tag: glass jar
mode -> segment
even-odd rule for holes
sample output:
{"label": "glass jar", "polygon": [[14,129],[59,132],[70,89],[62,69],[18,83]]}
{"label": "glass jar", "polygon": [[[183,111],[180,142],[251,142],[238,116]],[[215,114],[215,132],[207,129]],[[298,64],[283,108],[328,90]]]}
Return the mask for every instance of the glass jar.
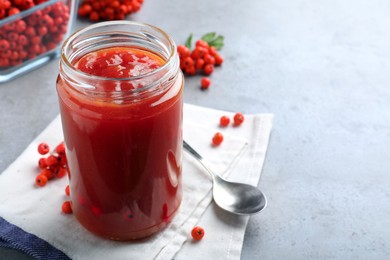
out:
{"label": "glass jar", "polygon": [[42,0],[40,3],[19,13],[0,19],[0,83],[9,81],[42,65],[59,56],[59,49],[65,38],[71,33],[76,15],[75,12],[78,4],[78,0]]}
{"label": "glass jar", "polygon": [[[69,172],[72,207],[75,216],[85,228],[102,237],[117,240],[137,239],[151,235],[166,226],[178,210],[182,196],[182,116],[184,79],[179,66],[179,60],[175,43],[165,32],[151,25],[126,21],[115,21],[95,24],[77,32],[64,42],[61,53],[60,70],[57,85]],[[88,55],[95,56],[102,51],[123,50],[129,49],[139,51],[161,59],[164,63],[157,69],[129,77],[106,77],[87,73],[79,70],[77,64]],[[98,57],[94,62],[100,62]]]}

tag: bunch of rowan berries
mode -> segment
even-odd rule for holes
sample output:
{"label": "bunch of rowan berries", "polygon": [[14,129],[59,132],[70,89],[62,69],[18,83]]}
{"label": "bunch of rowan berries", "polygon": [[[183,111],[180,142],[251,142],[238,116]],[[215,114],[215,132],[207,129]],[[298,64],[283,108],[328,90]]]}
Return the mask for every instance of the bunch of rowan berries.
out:
{"label": "bunch of rowan berries", "polygon": [[195,75],[198,71],[208,75],[212,74],[216,66],[220,66],[223,62],[223,58],[222,57],[214,46],[210,46],[205,40],[200,39],[196,41],[195,48],[191,51],[187,46],[183,45],[179,45],[177,48],[178,54],[180,58],[180,67],[185,74],[190,75]]}
{"label": "bunch of rowan berries", "polygon": [[67,159],[65,151],[65,146],[62,141],[50,154],[50,148],[48,144],[42,143],[38,145],[38,152],[42,155],[49,155],[46,157],[41,157],[38,162],[38,166],[40,170],[38,175],[35,180],[35,182],[37,185],[42,187],[46,185],[49,180],[56,178],[61,178],[68,175],[67,163]]}
{"label": "bunch of rowan berries", "polygon": [[110,20],[123,20],[128,15],[135,12],[139,11],[144,0],[84,0],[80,6],[78,10],[78,15],[82,17],[88,17],[91,21]]}
{"label": "bunch of rowan berries", "polygon": [[[18,65],[57,47],[62,41],[64,36],[68,29],[69,13],[69,6],[60,1],[36,11],[22,18],[13,20],[0,27],[0,69],[3,69]],[[0,0],[0,19],[6,18],[29,9],[49,0]]]}

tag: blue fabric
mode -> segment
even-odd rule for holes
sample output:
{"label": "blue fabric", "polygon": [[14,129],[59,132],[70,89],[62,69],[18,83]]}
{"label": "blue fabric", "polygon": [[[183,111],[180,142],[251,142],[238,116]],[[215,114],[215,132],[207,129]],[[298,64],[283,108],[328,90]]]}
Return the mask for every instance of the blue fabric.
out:
{"label": "blue fabric", "polygon": [[66,260],[70,259],[67,255],[55,248],[45,241],[32,234],[28,233],[20,228],[8,222],[1,217],[0,218],[0,247],[5,247],[14,249],[19,250],[37,259],[51,259]]}

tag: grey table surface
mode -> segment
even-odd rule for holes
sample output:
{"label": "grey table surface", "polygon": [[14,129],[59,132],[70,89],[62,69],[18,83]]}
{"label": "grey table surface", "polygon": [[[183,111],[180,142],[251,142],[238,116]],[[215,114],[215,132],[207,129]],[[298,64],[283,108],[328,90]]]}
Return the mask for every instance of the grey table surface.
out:
{"label": "grey table surface", "polygon": [[[167,31],[180,44],[192,31],[196,37],[213,30],[225,36],[225,47],[221,50],[226,62],[211,77],[213,84],[208,91],[200,91],[199,86],[200,76],[187,78],[185,90],[185,102],[219,109],[249,113],[271,113],[275,115],[272,135],[259,186],[268,195],[269,203],[266,211],[251,217],[246,233],[241,259],[390,259],[390,32],[390,2],[386,0],[317,0],[224,1],[220,0],[170,1],[146,0],[141,11],[128,19],[155,24]],[[4,171],[59,112],[55,87],[58,60],[10,82],[0,85],[0,171]],[[0,259],[29,259],[25,255],[6,249],[0,249]],[[80,28],[88,23],[77,21]]]}

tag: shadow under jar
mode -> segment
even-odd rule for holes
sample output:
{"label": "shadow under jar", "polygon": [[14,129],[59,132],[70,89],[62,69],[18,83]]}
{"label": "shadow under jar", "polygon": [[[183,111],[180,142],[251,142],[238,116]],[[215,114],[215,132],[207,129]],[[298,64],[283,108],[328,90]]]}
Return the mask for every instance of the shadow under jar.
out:
{"label": "shadow under jar", "polygon": [[125,21],[114,21],[95,24],[77,32],[65,41],[61,52],[60,71],[57,82],[57,86],[69,171],[72,208],[77,219],[85,228],[102,237],[117,240],[130,240],[148,236],[160,230],[168,224],[178,210],[182,197],[182,141],[183,93],[184,79],[179,67],[179,60],[175,44],[165,32],[151,25]]}

